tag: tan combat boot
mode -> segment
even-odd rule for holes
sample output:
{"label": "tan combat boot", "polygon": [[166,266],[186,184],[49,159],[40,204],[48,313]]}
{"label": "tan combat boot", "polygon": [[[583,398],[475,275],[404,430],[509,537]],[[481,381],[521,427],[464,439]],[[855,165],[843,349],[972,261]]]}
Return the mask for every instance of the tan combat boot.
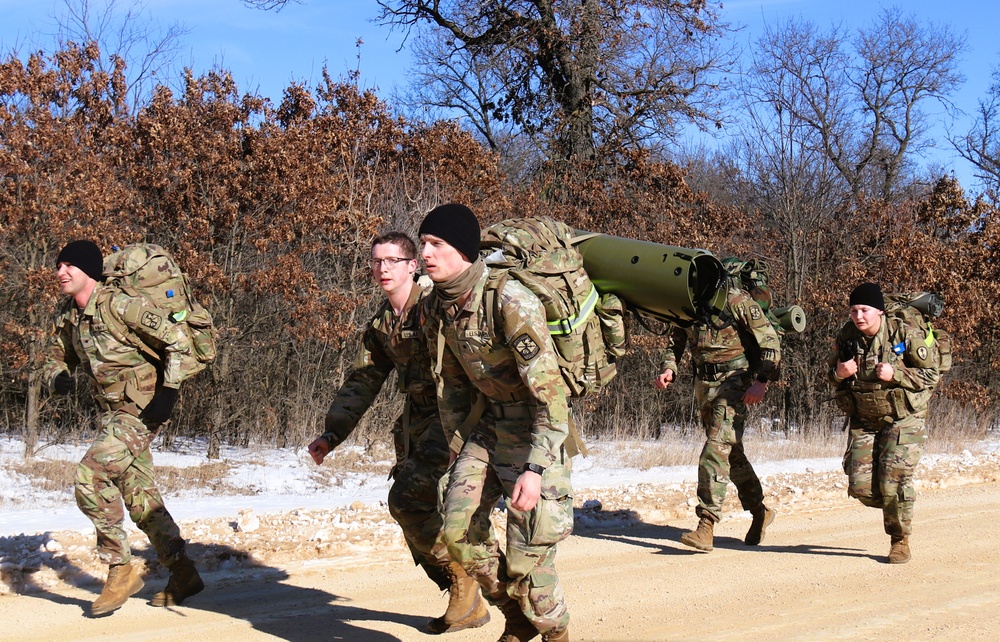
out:
{"label": "tan combat boot", "polygon": [[705,552],[713,550],[713,539],[714,523],[708,516],[702,516],[696,530],[687,532],[682,535],[680,539],[681,543]]}
{"label": "tan combat boot", "polygon": [[568,626],[560,631],[551,631],[543,635],[542,638],[543,642],[570,642],[570,638],[568,630]]}
{"label": "tan combat boot", "polygon": [[745,537],[745,545],[756,546],[763,540],[766,532],[766,528],[773,522],[777,511],[767,508],[763,503],[751,512],[753,517],[752,523]]}
{"label": "tan combat boot", "polygon": [[187,598],[201,592],[205,586],[198,572],[193,563],[182,551],[176,560],[169,566],[170,576],[166,588],[155,595],[150,601],[151,606],[163,607],[179,605]]}
{"label": "tan combat boot", "polygon": [[505,626],[502,635],[497,642],[527,642],[537,637],[539,633],[535,626],[526,617],[520,607],[519,603],[513,599],[509,599],[498,607],[505,616]]}
{"label": "tan combat boot", "polygon": [[106,582],[99,596],[92,604],[91,615],[96,617],[110,613],[121,607],[129,597],[143,588],[144,583],[137,570],[135,570],[131,563],[110,566]]}
{"label": "tan combat boot", "polygon": [[893,564],[900,564],[907,563],[910,559],[910,550],[907,536],[891,536],[891,547],[888,556],[888,563]]}
{"label": "tan combat boot", "polygon": [[434,634],[439,634],[479,627],[485,624],[491,619],[485,602],[480,595],[478,582],[472,577],[468,575],[461,565],[452,561],[444,570],[450,580],[449,593],[449,603],[445,613],[441,616],[433,619],[426,625],[426,632]]}

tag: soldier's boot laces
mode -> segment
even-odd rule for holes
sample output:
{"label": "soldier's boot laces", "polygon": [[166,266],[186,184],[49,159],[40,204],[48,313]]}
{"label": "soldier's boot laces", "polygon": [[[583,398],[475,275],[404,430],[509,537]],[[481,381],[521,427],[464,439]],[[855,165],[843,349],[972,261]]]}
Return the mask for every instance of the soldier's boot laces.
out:
{"label": "soldier's boot laces", "polygon": [[91,616],[100,616],[113,612],[122,606],[128,598],[143,588],[144,583],[137,570],[129,563],[111,566],[104,586],[99,596],[93,603],[91,609]]}
{"label": "soldier's boot laces", "polygon": [[892,536],[891,541],[891,546],[888,558],[888,563],[893,564],[902,564],[910,561],[910,550],[907,536]]}
{"label": "soldier's boot laces", "polygon": [[751,525],[744,540],[746,545],[755,546],[762,542],[766,532],[766,529],[774,520],[776,514],[775,510],[767,508],[763,503],[759,507],[751,511],[753,517]]}
{"label": "soldier's boot laces", "polygon": [[452,562],[444,569],[450,580],[449,593],[449,602],[446,611],[442,616],[433,619],[425,626],[428,633],[439,634],[480,627],[487,623],[490,619],[489,611],[485,602],[481,597],[478,583],[475,578],[469,576],[459,563]]}
{"label": "soldier's boot laces", "polygon": [[558,631],[551,631],[543,635],[542,638],[543,642],[570,642],[570,637],[568,627],[567,627]]}
{"label": "soldier's boot laces", "polygon": [[497,642],[527,642],[533,639],[539,635],[538,630],[524,614],[520,607],[519,603],[513,599],[509,599],[501,605],[499,607],[505,618],[505,626],[502,635]]}
{"label": "soldier's boot laces", "polygon": [[713,550],[713,540],[714,522],[708,517],[701,517],[697,527],[694,531],[690,531],[683,534],[680,539],[681,543],[705,552]]}
{"label": "soldier's boot laces", "polygon": [[157,593],[150,601],[151,606],[163,607],[179,605],[186,599],[202,591],[205,586],[193,562],[182,551],[177,559],[169,567],[170,575],[167,585],[164,590]]}

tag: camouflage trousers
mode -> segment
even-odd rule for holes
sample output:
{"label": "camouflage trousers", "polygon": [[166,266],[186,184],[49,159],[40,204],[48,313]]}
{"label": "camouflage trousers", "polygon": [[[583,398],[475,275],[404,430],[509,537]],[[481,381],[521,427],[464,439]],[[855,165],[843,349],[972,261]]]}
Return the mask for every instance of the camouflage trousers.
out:
{"label": "camouflage trousers", "polygon": [[752,510],[763,504],[764,496],[760,481],[745,454],[743,443],[744,426],[747,418],[747,408],[741,398],[751,383],[747,373],[735,373],[717,382],[709,381],[697,381],[695,387],[696,401],[700,410],[700,417],[706,436],[706,441],[699,458],[697,491],[699,503],[695,513],[700,517],[708,517],[716,524],[721,518],[722,506],[726,496],[728,483],[731,479],[737,490],[739,499],[744,510]]}
{"label": "camouflage trousers", "polygon": [[137,418],[122,411],[110,411],[101,416],[102,428],[78,466],[75,483],[75,497],[80,510],[92,521],[96,529],[98,553],[102,561],[113,566],[131,561],[131,551],[123,525],[125,508],[134,523],[147,535],[161,563],[168,566],[176,560],[185,543],[174,520],[164,506],[161,496],[154,483],[152,455],[149,447],[155,435]]}
{"label": "camouflage trousers", "polygon": [[413,559],[442,590],[447,590],[451,583],[443,568],[450,562],[442,534],[443,521],[439,506],[439,486],[448,468],[450,453],[435,407],[433,417],[419,418],[411,415],[411,421],[418,421],[416,427],[409,425],[411,437],[404,448],[402,434],[403,426],[398,422],[393,432],[397,445],[397,463],[392,472],[393,483],[390,488],[387,503],[391,515],[400,526]]}
{"label": "camouflage trousers", "polygon": [[[556,545],[571,534],[573,523],[573,503],[570,479],[570,460],[563,451],[562,460],[548,467],[543,474],[541,495],[536,506],[530,511],[520,511],[510,507],[510,497],[522,470],[514,461],[526,462],[527,450],[520,448],[501,453],[497,452],[495,435],[477,430],[469,438],[452,466],[443,500],[445,540],[451,557],[480,582],[485,599],[497,606],[512,598],[517,602],[526,616],[541,633],[566,628],[569,623],[569,614],[555,567]],[[501,495],[507,500],[506,552],[501,553],[490,528],[484,526]]]}
{"label": "camouflage trousers", "polygon": [[923,418],[910,417],[890,425],[878,428],[852,418],[850,424],[849,440],[843,463],[845,472],[849,478],[848,494],[867,506],[882,509],[885,534],[892,536],[909,536],[912,531],[912,516],[916,493],[913,482],[914,473],[921,457],[927,436]]}

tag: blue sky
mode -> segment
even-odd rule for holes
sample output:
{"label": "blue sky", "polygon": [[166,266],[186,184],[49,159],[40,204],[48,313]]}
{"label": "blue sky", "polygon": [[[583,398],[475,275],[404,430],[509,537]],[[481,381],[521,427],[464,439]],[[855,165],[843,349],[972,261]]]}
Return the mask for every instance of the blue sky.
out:
{"label": "blue sky", "polygon": [[[315,84],[325,63],[335,78],[360,67],[362,87],[377,89],[382,97],[389,97],[396,85],[405,85],[408,54],[399,50],[403,37],[371,22],[378,9],[375,2],[362,0],[306,0],[301,4],[290,3],[280,12],[263,12],[245,7],[240,0],[146,0],[146,15],[163,26],[179,21],[190,31],[184,38],[180,63],[200,73],[217,64],[231,70],[242,91],[257,91],[279,102],[282,90],[293,80]],[[873,21],[882,6],[897,6],[923,20],[949,24],[955,32],[966,35],[969,47],[961,67],[966,80],[954,101],[962,109],[971,114],[991,83],[991,69],[1000,63],[1000,43],[995,36],[1000,24],[1000,3],[965,0],[902,0],[893,4],[863,0],[732,0],[723,4],[723,16],[727,21],[748,26],[738,37],[742,44],[751,44],[765,22],[772,23],[794,16],[804,17],[824,28],[835,22],[854,28]],[[0,0],[0,53],[7,54],[15,47],[22,53],[39,48],[51,49],[55,27],[51,16],[64,10],[63,0]],[[968,166],[947,147],[942,126],[934,132],[940,146],[932,158],[954,170],[966,188],[974,186]],[[963,132],[969,127],[964,121],[954,124],[955,132]],[[105,0],[91,0],[102,7]]]}

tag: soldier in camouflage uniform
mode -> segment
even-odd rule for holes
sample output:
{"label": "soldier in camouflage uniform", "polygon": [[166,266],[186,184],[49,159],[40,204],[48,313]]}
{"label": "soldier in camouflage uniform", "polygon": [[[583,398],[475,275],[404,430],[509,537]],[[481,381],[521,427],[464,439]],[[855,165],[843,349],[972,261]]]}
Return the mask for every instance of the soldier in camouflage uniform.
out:
{"label": "soldier in camouflage uniform", "polygon": [[779,338],[760,305],[731,278],[726,305],[717,325],[698,323],[686,328],[673,327],[668,338],[668,346],[661,365],[662,371],[653,382],[658,389],[666,389],[677,378],[678,366],[686,345],[690,344],[695,378],[695,395],[707,439],[699,460],[698,483],[697,529],[681,535],[680,542],[705,552],[713,550],[714,526],[719,520],[729,481],[734,482],[743,509],[751,512],[753,519],[744,541],[748,545],[757,545],[762,541],[767,527],[774,519],[775,511],[765,506],[761,483],[744,452],[743,437],[748,405],[759,403],[765,395],[768,382],[777,380],[781,353]]}
{"label": "soldier in camouflage uniform", "polygon": [[413,281],[417,265],[415,244],[409,236],[399,232],[391,232],[373,240],[370,263],[373,276],[387,298],[367,326],[355,365],[326,413],[324,434],[309,445],[309,451],[317,464],[321,464],[328,453],[347,439],[371,405],[391,372],[396,371],[399,389],[406,395],[404,412],[393,425],[396,459],[388,501],[390,513],[401,527],[414,560],[441,589],[449,591],[449,604],[445,614],[430,621],[425,630],[437,634],[481,626],[489,621],[488,609],[479,594],[478,583],[458,564],[450,560],[441,537],[442,518],[438,508],[438,486],[449,464],[449,450],[439,418],[429,355],[419,321],[420,303],[430,291],[430,284],[419,284]]}
{"label": "soldier in camouflage uniform", "polygon": [[925,423],[929,400],[940,377],[935,349],[928,347],[922,329],[910,327],[899,318],[886,316],[884,297],[877,283],[863,283],[853,290],[849,298],[851,321],[845,324],[838,334],[835,348],[829,359],[829,381],[836,387],[838,403],[849,417],[849,440],[844,459],[844,469],[849,478],[848,494],[867,506],[882,509],[885,532],[890,536],[889,563],[904,563],[910,560],[909,539],[915,493],[913,476],[927,438]]}
{"label": "soldier in camouflage uniform", "polygon": [[[169,585],[150,600],[154,606],[175,605],[204,589],[204,584],[184,550],[185,544],[154,483],[151,443],[159,428],[169,420],[181,383],[189,376],[190,348],[188,337],[166,314],[140,297],[132,297],[102,283],[103,261],[99,248],[90,241],[73,241],[63,248],[57,259],[57,276],[62,292],[68,296],[59,313],[40,376],[52,393],[67,394],[75,388],[71,373],[80,366],[95,383],[95,398],[103,410],[101,428],[77,469],[75,495],[79,508],[95,524],[99,557],[110,566],[107,580],[90,613],[95,616],[111,613],[144,586],[139,572],[131,563],[131,552],[123,526],[123,503],[134,523],[147,535],[161,563],[170,569]],[[124,328],[163,355],[162,366],[149,361],[142,350],[118,340],[109,328]]]}
{"label": "soldier in camouflage uniform", "polygon": [[[479,257],[480,227],[474,214],[464,205],[447,204],[430,211],[421,226],[422,256],[435,288],[425,307],[425,324],[430,352],[435,355],[438,402],[443,425],[457,454],[444,495],[445,537],[451,556],[477,578],[488,601],[499,607],[506,619],[501,642],[527,641],[541,634],[545,642],[569,641],[569,615],[554,564],[557,543],[570,535],[573,522],[570,459],[566,446],[569,416],[567,395],[547,328],[544,310],[538,298],[512,277],[496,292],[495,315],[488,314],[491,271]],[[495,544],[475,537],[474,525],[480,512],[492,510],[501,494],[507,505],[507,547],[504,555]]]}

